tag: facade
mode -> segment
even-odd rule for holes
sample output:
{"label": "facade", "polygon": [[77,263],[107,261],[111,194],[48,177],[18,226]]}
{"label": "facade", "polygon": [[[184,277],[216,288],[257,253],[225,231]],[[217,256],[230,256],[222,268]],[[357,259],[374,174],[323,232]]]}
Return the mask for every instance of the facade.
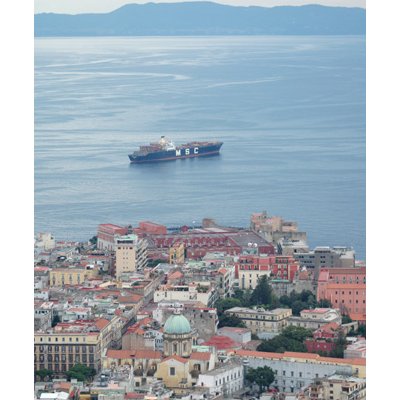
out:
{"label": "facade", "polygon": [[292,314],[292,310],[280,308],[272,310],[266,310],[262,308],[255,309],[239,307],[235,307],[225,311],[226,314],[231,315],[235,315],[242,320],[249,329],[260,338],[264,339],[268,339],[280,334],[283,329],[288,325],[288,320]]}
{"label": "facade", "polygon": [[49,282],[51,287],[57,286],[74,285],[82,285],[85,281],[87,279],[96,277],[98,274],[98,269],[90,266],[85,267],[53,268],[49,271]]}
{"label": "facade", "polygon": [[242,289],[254,289],[258,282],[259,278],[265,275],[274,279],[282,280],[289,283],[293,281],[300,268],[298,263],[292,256],[253,254],[241,254],[235,266],[237,272],[237,276],[239,280],[239,287]]}
{"label": "facade", "polygon": [[366,317],[366,267],[360,267],[358,268],[330,268],[322,269],[318,281],[317,300],[328,299],[331,303],[333,307],[338,308],[343,315],[349,315],[352,320],[357,321],[361,323],[365,323]]}
{"label": "facade", "polygon": [[345,400],[366,400],[366,380],[364,379],[354,377],[335,375],[333,375],[322,379],[316,379],[314,383],[306,390],[307,400],[315,399],[322,400],[330,400],[334,399]]}
{"label": "facade", "polygon": [[154,302],[157,303],[163,301],[183,302],[188,301],[197,301],[202,303],[205,307],[209,306],[213,306],[217,299],[218,293],[213,286],[208,283],[207,285],[203,284],[203,285],[193,283],[186,285],[163,285],[158,288],[154,293]]}
{"label": "facade", "polygon": [[344,358],[366,358],[366,339],[364,338],[359,338],[357,341],[347,346],[347,347],[344,351]]}
{"label": "facade", "polygon": [[307,241],[307,236],[305,232],[298,231],[298,224],[294,221],[285,221],[282,217],[276,216],[268,216],[264,210],[262,213],[254,213],[251,215],[250,228],[264,237],[268,241],[277,244],[282,240],[299,240],[306,243]]}
{"label": "facade", "polygon": [[147,242],[143,239],[139,239],[134,233],[129,235],[121,236],[117,236],[115,240],[116,274],[116,278],[119,279],[122,274],[135,272],[138,270],[143,270],[147,264]]}
{"label": "facade", "polygon": [[229,397],[234,393],[239,391],[243,388],[244,380],[244,370],[243,365],[237,362],[230,361],[230,362],[225,363],[215,369],[205,373],[200,374],[197,382],[197,386],[205,387],[209,388],[211,395]]}
{"label": "facade", "polygon": [[311,251],[303,253],[299,252],[294,254],[294,258],[300,263],[300,266],[314,271],[314,276],[315,280],[318,280],[320,270],[323,268],[351,268],[355,267],[355,253],[353,249],[349,247],[335,247],[331,248],[326,246],[320,246]]}
{"label": "facade", "polygon": [[291,316],[287,321],[288,326],[293,326],[302,327],[308,329],[315,330],[322,327],[327,324],[334,322],[341,326],[342,318],[339,309],[321,308],[315,308],[317,309],[306,310],[300,311],[300,317],[296,316]]}
{"label": "facade", "polygon": [[173,245],[169,250],[169,263],[172,264],[182,265],[185,261],[185,248],[184,243],[175,242]]}
{"label": "facade", "polygon": [[271,386],[276,387],[279,391],[293,393],[313,383],[315,379],[325,378],[334,374],[340,374],[362,378],[365,378],[365,359],[346,359],[322,357],[317,354],[288,352],[282,353],[273,353],[243,350],[238,350],[234,353],[241,358],[249,367],[254,368],[267,366],[274,370],[275,376],[275,381]]}
{"label": "facade", "polygon": [[54,236],[50,233],[38,233],[35,239],[35,247],[42,248],[46,251],[54,249],[56,246],[56,244]]}
{"label": "facade", "polygon": [[226,327],[219,328],[217,332],[218,337],[219,336],[226,336],[230,338],[234,341],[238,343],[243,344],[247,343],[251,341],[251,330],[247,328],[232,327],[224,326]]}

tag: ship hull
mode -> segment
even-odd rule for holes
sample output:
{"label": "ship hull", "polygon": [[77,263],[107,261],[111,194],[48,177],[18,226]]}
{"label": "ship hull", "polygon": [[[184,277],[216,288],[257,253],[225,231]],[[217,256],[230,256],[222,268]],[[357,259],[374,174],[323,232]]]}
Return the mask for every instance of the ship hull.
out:
{"label": "ship hull", "polygon": [[160,151],[143,155],[136,155],[131,154],[128,156],[132,164],[143,163],[150,163],[167,161],[171,161],[179,159],[193,158],[197,157],[218,155],[222,144],[221,142],[217,142],[209,145],[203,146],[185,146],[179,147],[174,150],[164,151]]}

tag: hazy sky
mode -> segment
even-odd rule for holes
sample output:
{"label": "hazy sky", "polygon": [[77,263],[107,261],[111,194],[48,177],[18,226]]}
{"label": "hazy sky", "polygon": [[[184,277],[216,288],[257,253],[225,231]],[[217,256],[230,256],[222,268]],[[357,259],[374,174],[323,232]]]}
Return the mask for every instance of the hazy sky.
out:
{"label": "hazy sky", "polygon": [[[64,13],[72,13],[70,14],[93,12],[108,12],[116,9],[125,4],[134,3],[138,3],[142,4],[151,2],[148,0],[138,0],[134,1],[120,0],[35,0],[35,13],[47,12]],[[365,7],[365,0],[279,0],[213,0],[216,2],[225,4],[246,6],[253,5],[269,7],[283,5],[293,5],[316,4],[331,6]],[[155,0],[154,3],[170,3],[188,1],[193,0]]]}

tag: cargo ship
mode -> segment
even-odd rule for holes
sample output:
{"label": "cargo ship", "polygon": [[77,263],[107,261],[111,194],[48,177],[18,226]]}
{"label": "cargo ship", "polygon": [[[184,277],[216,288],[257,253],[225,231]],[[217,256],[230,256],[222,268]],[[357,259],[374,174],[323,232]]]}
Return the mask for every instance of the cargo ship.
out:
{"label": "cargo ship", "polygon": [[166,161],[180,159],[190,158],[215,155],[219,154],[220,149],[224,142],[215,141],[203,142],[192,142],[184,144],[176,145],[170,140],[164,136],[161,136],[161,138],[158,142],[152,143],[148,145],[140,146],[139,150],[128,155],[131,163],[144,163]]}

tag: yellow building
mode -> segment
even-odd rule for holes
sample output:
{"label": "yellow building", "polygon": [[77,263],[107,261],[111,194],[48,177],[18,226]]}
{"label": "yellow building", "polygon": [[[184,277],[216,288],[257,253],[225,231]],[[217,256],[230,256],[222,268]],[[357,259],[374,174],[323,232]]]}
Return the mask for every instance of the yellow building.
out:
{"label": "yellow building", "polygon": [[139,239],[135,234],[129,234],[131,235],[120,236],[116,238],[115,254],[116,260],[116,279],[120,278],[122,274],[134,272],[145,268],[147,264],[147,242],[143,239]]}
{"label": "yellow building", "polygon": [[234,315],[241,319],[250,330],[255,334],[279,334],[288,324],[288,319],[293,314],[291,309],[278,308],[273,310],[266,310],[262,308],[253,309],[241,307],[235,307],[224,311],[228,315]]}
{"label": "yellow building", "polygon": [[72,267],[70,268],[54,268],[50,270],[49,276],[50,282],[50,286],[79,285],[83,283],[86,279],[95,277],[98,275],[98,271],[96,268],[92,268],[84,267],[86,268],[76,267]]}
{"label": "yellow building", "polygon": [[97,370],[100,368],[101,345],[100,332],[71,333],[67,332],[53,333],[44,333],[36,332],[34,336],[34,367],[35,371],[45,369],[51,370],[57,375],[67,371],[76,364],[80,363]]}
{"label": "yellow building", "polygon": [[179,264],[184,264],[185,260],[185,248],[184,243],[182,243],[176,242],[169,250],[169,263],[172,264],[176,264],[181,265]]}
{"label": "yellow building", "polygon": [[104,350],[120,340],[123,321],[117,315],[110,320],[102,318],[92,321],[75,321],[71,323],[59,323],[51,330],[47,332],[36,331],[34,335],[34,367],[35,371],[45,369],[54,371],[56,375],[64,373],[70,369],[74,365],[79,363],[98,370],[101,365],[101,355]]}

